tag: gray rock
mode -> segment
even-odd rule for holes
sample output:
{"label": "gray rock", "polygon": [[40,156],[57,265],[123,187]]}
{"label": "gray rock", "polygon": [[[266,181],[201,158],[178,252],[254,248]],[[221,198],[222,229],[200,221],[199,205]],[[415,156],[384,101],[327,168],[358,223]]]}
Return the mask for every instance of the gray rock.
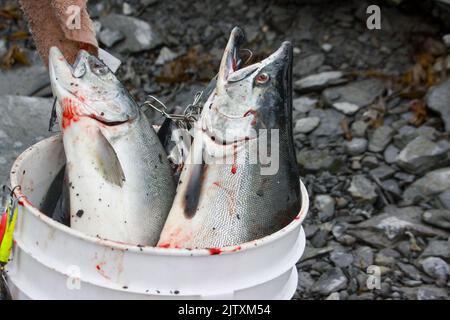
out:
{"label": "gray rock", "polygon": [[381,250],[376,254],[375,259],[375,264],[383,266],[393,266],[400,257],[400,254],[396,251],[392,249],[388,248],[386,248]]}
{"label": "gray rock", "polygon": [[300,56],[296,61],[293,67],[293,71],[294,75],[302,77],[306,76],[310,74],[318,68],[324,64],[325,58],[324,54],[320,53],[316,53],[306,56]]}
{"label": "gray rock", "polygon": [[167,47],[163,47],[160,51],[160,52],[157,59],[155,63],[157,65],[164,65],[164,64],[173,60],[178,57],[178,54],[174,52],[168,48]]}
{"label": "gray rock", "polygon": [[345,151],[346,149],[347,154],[354,156],[363,153],[367,150],[368,141],[366,139],[362,138],[353,138],[353,139],[349,141],[345,141],[344,145]]}
{"label": "gray rock", "polygon": [[334,250],[334,248],[330,246],[325,247],[321,248],[317,248],[310,246],[306,246],[305,251],[300,260],[302,262],[315,258],[322,256]]}
{"label": "gray rock", "polygon": [[317,91],[327,87],[333,85],[345,82],[344,75],[341,71],[328,71],[317,74],[311,75],[298,80],[294,82],[294,88],[296,91],[305,93],[306,92]]}
{"label": "gray rock", "polygon": [[397,133],[393,138],[394,143],[397,148],[402,149],[411,141],[420,136],[430,140],[434,140],[438,135],[437,130],[431,127],[427,126],[421,126],[420,128],[416,128],[412,126],[407,125],[400,128]]}
{"label": "gray rock", "polygon": [[390,240],[388,239],[381,233],[377,230],[373,230],[369,228],[370,229],[354,229],[348,230],[348,234],[354,237],[360,241],[364,243],[368,244],[373,247],[382,248],[388,247],[392,244]]}
{"label": "gray rock", "polygon": [[370,265],[373,265],[374,257],[373,251],[370,247],[364,246],[365,247],[360,247],[354,251],[354,258],[353,265],[365,271]]}
{"label": "gray rock", "polygon": [[434,111],[440,114],[445,125],[446,131],[450,131],[450,79],[447,80],[436,86],[431,88],[428,93],[426,97],[427,106]]}
{"label": "gray rock", "polygon": [[320,221],[324,221],[328,220],[333,217],[335,208],[335,202],[334,198],[328,195],[317,195],[314,200],[314,202],[316,209],[320,212],[318,213]]}
{"label": "gray rock", "polygon": [[392,179],[389,179],[387,180],[381,182],[382,189],[386,191],[393,195],[398,196],[396,197],[401,197],[402,191],[399,186],[399,185],[396,180]]}
{"label": "gray rock", "polygon": [[450,231],[450,210],[445,210],[435,209],[433,210],[429,210],[424,212],[422,216],[423,221],[424,221],[429,224],[440,228],[449,229]]}
{"label": "gray rock", "polygon": [[100,21],[104,27],[114,30],[119,31],[126,36],[125,40],[115,46],[117,50],[122,53],[128,53],[126,52],[134,53],[152,49],[160,45],[162,42],[159,36],[151,25],[144,21],[133,17],[116,14],[110,14],[100,18]]}
{"label": "gray rock", "polygon": [[148,6],[153,5],[157,3],[158,3],[159,0],[140,0],[140,2],[141,2],[143,6]]}
{"label": "gray rock", "polygon": [[352,196],[352,197],[361,202],[368,203],[374,203],[377,198],[376,189],[374,184],[369,180],[362,175],[354,175],[351,184],[348,190]]}
{"label": "gray rock", "polygon": [[450,48],[450,34],[447,34],[443,36],[443,41],[446,46]]}
{"label": "gray rock", "polygon": [[351,115],[357,112],[360,108],[358,105],[352,103],[346,102],[337,102],[332,104],[332,107],[341,112],[348,115]]}
{"label": "gray rock", "polygon": [[5,95],[16,95],[21,96],[44,95],[52,91],[46,90],[43,93],[43,89],[50,88],[50,81],[47,69],[46,68],[36,53],[30,54],[30,66],[20,66],[7,70],[0,69],[0,96]]}
{"label": "gray rock", "polygon": [[391,177],[395,174],[395,170],[392,168],[386,165],[382,165],[370,171],[371,175],[372,175],[380,180],[384,180]]}
{"label": "gray rock", "polygon": [[305,236],[308,240],[309,239],[318,231],[318,227],[315,225],[308,224],[304,224],[303,227],[303,228],[305,232]]}
{"label": "gray rock", "polygon": [[440,257],[446,259],[450,259],[450,241],[433,240],[431,241],[430,241],[428,245],[422,254],[421,257],[431,257],[435,256]]}
{"label": "gray rock", "polygon": [[417,289],[417,299],[420,300],[447,300],[449,296],[448,297],[448,293],[446,289],[428,286],[427,287],[423,286]]}
{"label": "gray rock", "polygon": [[340,300],[340,294],[338,292],[334,292],[330,294],[325,300]]}
{"label": "gray rock", "polygon": [[323,43],[321,47],[323,51],[327,53],[331,51],[333,49],[333,45],[329,43]]}
{"label": "gray rock", "polygon": [[426,274],[436,279],[446,281],[448,276],[450,275],[450,267],[445,261],[440,258],[436,257],[428,257],[420,262],[422,268]]}
{"label": "gray rock", "polygon": [[415,175],[410,174],[402,172],[396,172],[394,176],[396,179],[406,183],[410,183],[414,181],[416,179]]}
{"label": "gray rock", "polygon": [[308,272],[299,271],[298,274],[298,283],[297,290],[298,290],[302,292],[309,292],[314,284],[315,281],[314,280]]}
{"label": "gray rock", "polygon": [[403,196],[405,204],[409,204],[416,203],[421,200],[428,199],[450,189],[450,167],[447,167],[429,172],[423,177],[417,180],[404,191]]}
{"label": "gray rock", "polygon": [[369,105],[374,102],[377,97],[381,95],[384,89],[384,85],[383,82],[377,79],[368,79],[360,81],[353,82],[344,86],[328,88],[322,92],[322,97],[327,104],[336,108],[338,108],[345,113],[352,114],[356,112],[360,108]]}
{"label": "gray rock", "polygon": [[363,166],[368,168],[371,169],[378,167],[379,163],[376,157],[372,155],[366,155],[362,160],[362,162],[361,162]]}
{"label": "gray rock", "polygon": [[0,57],[2,57],[7,53],[6,40],[4,39],[0,39]]}
{"label": "gray rock", "polygon": [[314,109],[309,112],[309,117],[319,117],[321,120],[320,124],[314,131],[311,135],[318,136],[332,136],[334,137],[342,134],[342,130],[341,123],[344,117],[344,115],[332,109]]}
{"label": "gray rock", "polygon": [[421,221],[422,211],[419,207],[412,207],[398,208],[394,206],[386,206],[384,212],[358,224],[355,228],[381,231],[388,240],[394,240],[404,235],[406,231],[410,231],[413,234],[419,236],[429,236],[427,237],[435,236],[446,237],[450,234],[440,229],[423,225]]}
{"label": "gray rock", "polygon": [[329,270],[320,277],[316,282],[312,288],[313,292],[326,296],[333,292],[335,292],[344,289],[346,286],[348,281],[341,269],[336,267]]}
{"label": "gray rock", "polygon": [[364,138],[366,134],[367,129],[369,125],[369,123],[361,120],[356,120],[358,121],[354,121],[351,126],[351,131],[353,136],[356,137]]}
{"label": "gray rock", "polygon": [[112,46],[125,38],[125,36],[122,32],[117,30],[113,30],[109,28],[106,28],[99,32],[99,38],[100,42],[104,44],[108,48],[112,47]]}
{"label": "gray rock", "polygon": [[419,281],[419,285],[422,278],[421,272],[414,266],[413,265],[399,262],[397,264],[400,269],[404,274],[407,277],[411,279]]}
{"label": "gray rock", "polygon": [[122,13],[125,15],[130,15],[134,12],[134,8],[128,3],[127,2],[123,2],[122,7]]}
{"label": "gray rock", "polygon": [[301,97],[293,100],[293,110],[294,110],[301,113],[307,113],[313,109],[317,104],[318,100],[313,98],[307,97]]}
{"label": "gray rock", "polygon": [[369,140],[369,150],[373,152],[382,152],[387,146],[390,142],[392,138],[395,133],[395,130],[389,126],[385,125],[379,127],[374,131]]}
{"label": "gray rock", "polygon": [[308,172],[332,171],[336,171],[341,165],[341,161],[329,154],[329,150],[308,150],[304,149],[297,153],[297,161],[301,168]]}
{"label": "gray rock", "polygon": [[443,208],[448,209],[450,210],[450,189],[438,195],[438,199]]}
{"label": "gray rock", "polygon": [[416,174],[423,173],[437,166],[448,158],[448,152],[450,148],[450,144],[437,144],[423,137],[419,136],[407,144],[407,145],[399,154],[396,161],[398,166],[407,171]]}
{"label": "gray rock", "polygon": [[320,118],[318,117],[305,117],[307,118],[302,118],[296,121],[293,130],[293,134],[295,135],[301,133],[308,133],[314,130],[320,123]]}
{"label": "gray rock", "polygon": [[49,99],[17,96],[0,96],[0,110],[2,110],[2,117],[0,117],[0,147],[2,151],[0,161],[2,164],[0,167],[0,184],[6,183],[9,177],[9,173],[12,163],[23,150],[43,138],[52,135],[48,130],[48,126],[53,100]]}
{"label": "gray rock", "polygon": [[391,164],[396,162],[396,159],[400,151],[399,149],[392,144],[389,144],[385,150],[384,151],[384,158],[386,162],[386,163]]}
{"label": "gray rock", "polygon": [[347,267],[351,265],[353,261],[353,256],[351,253],[347,253],[343,251],[334,251],[330,253],[330,259],[334,264],[337,267],[343,268]]}
{"label": "gray rock", "polygon": [[330,233],[329,230],[323,229],[319,229],[312,238],[311,240],[311,244],[316,248],[320,248],[324,247],[327,243],[329,236]]}

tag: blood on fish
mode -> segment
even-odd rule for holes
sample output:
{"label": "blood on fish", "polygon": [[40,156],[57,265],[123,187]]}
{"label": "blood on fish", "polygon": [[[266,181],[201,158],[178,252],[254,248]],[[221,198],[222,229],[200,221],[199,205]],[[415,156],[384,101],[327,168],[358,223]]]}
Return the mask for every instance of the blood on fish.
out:
{"label": "blood on fish", "polygon": [[211,256],[212,255],[217,255],[222,253],[220,252],[222,252],[220,248],[210,248],[208,249]]}
{"label": "blood on fish", "polygon": [[158,247],[163,248],[169,248],[170,247],[170,243],[164,243],[159,245],[158,246]]}
{"label": "blood on fish", "polygon": [[236,142],[233,146],[233,163],[231,168],[231,172],[232,174],[236,174],[237,170],[237,163],[236,165],[237,159],[237,147]]}
{"label": "blood on fish", "polygon": [[63,115],[62,124],[62,128],[65,129],[70,126],[71,122],[77,122],[80,118],[78,114],[76,112],[76,102],[69,98],[64,98],[63,101],[62,105],[63,109],[63,112],[62,117]]}
{"label": "blood on fish", "polygon": [[236,71],[237,67],[237,62],[235,58],[233,58],[232,61],[232,70],[233,72]]}
{"label": "blood on fish", "polygon": [[244,114],[243,117],[246,117],[251,114],[252,115],[256,115],[256,111],[252,109],[247,110]]}
{"label": "blood on fish", "polygon": [[258,115],[257,111],[253,110],[254,109],[250,109],[248,110],[244,113],[243,117],[247,117],[249,115],[253,115],[253,120],[251,121],[251,125],[256,125],[256,120],[258,116]]}

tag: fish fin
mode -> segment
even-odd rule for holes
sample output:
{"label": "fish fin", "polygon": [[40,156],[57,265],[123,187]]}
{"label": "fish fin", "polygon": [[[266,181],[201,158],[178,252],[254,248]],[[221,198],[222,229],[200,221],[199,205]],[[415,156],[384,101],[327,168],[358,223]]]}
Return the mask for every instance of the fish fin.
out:
{"label": "fish fin", "polygon": [[70,226],[70,202],[69,185],[69,181],[68,177],[67,170],[64,170],[63,180],[62,187],[62,192],[61,192],[57,203],[55,207],[53,212],[52,217],[55,221],[59,222],[67,226]]}
{"label": "fish fin", "polygon": [[122,166],[118,157],[114,149],[110,143],[100,130],[99,133],[99,142],[98,140],[100,146],[97,150],[97,156],[99,163],[99,169],[103,178],[109,182],[121,187],[122,187],[125,180],[125,175]]}
{"label": "fish fin", "polygon": [[54,212],[58,202],[61,196],[61,191],[63,187],[64,176],[65,172],[66,165],[63,166],[53,180],[49,187],[45,196],[42,202],[40,210],[47,216],[52,217],[52,213]]}

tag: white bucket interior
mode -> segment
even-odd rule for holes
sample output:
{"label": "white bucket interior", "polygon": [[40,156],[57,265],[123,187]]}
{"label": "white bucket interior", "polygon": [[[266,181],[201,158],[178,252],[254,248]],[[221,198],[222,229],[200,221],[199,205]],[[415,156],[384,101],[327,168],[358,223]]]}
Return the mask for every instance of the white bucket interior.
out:
{"label": "white bucket interior", "polygon": [[11,173],[11,184],[22,186],[15,191],[16,197],[22,197],[19,208],[19,217],[15,233],[15,243],[11,261],[7,266],[7,279],[14,298],[51,299],[206,299],[218,298],[233,299],[290,299],[295,292],[297,285],[297,273],[295,265],[301,256],[305,246],[305,237],[301,224],[307,213],[309,201],[306,189],[301,182],[302,201],[299,215],[286,227],[266,237],[236,246],[214,249],[174,249],[134,246],[90,237],[56,222],[42,213],[38,209],[52,181],[65,162],[61,137],[57,135],[42,141],[26,150],[14,163]]}

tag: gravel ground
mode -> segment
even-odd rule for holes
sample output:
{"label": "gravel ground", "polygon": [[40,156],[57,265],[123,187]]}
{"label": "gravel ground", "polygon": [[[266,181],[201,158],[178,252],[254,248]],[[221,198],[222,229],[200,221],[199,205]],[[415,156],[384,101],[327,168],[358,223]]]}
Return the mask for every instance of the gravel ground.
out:
{"label": "gravel ground", "polygon": [[[294,131],[298,163],[311,200],[310,212],[304,223],[307,239],[306,253],[298,263],[299,283],[295,299],[449,299],[450,251],[450,39],[449,12],[432,1],[405,1],[400,7],[381,2],[381,30],[368,30],[366,24],[368,2],[362,1],[256,1],[191,1],[131,0],[125,3],[121,1],[90,1],[89,10],[96,23],[101,44],[125,63],[117,74],[140,103],[150,94],[158,97],[171,108],[186,106],[215,74],[230,30],[235,25],[241,26],[247,33],[247,47],[253,51],[255,60],[264,57],[287,39],[294,43]],[[15,156],[39,137],[47,136],[47,121],[51,104],[50,99],[4,97],[6,95],[49,96],[48,78],[45,69],[36,57],[32,42],[28,38],[11,40],[9,35],[27,28],[23,20],[6,20],[7,28],[0,28],[0,36],[9,36],[7,41],[0,40],[0,57],[14,44],[22,48],[31,63],[29,67],[12,66],[10,70],[0,71],[0,106],[8,106],[7,117],[0,117],[0,178],[6,181],[9,168]],[[29,105],[36,106],[35,122],[22,117]],[[159,115],[153,115],[156,122],[161,121]]]}

